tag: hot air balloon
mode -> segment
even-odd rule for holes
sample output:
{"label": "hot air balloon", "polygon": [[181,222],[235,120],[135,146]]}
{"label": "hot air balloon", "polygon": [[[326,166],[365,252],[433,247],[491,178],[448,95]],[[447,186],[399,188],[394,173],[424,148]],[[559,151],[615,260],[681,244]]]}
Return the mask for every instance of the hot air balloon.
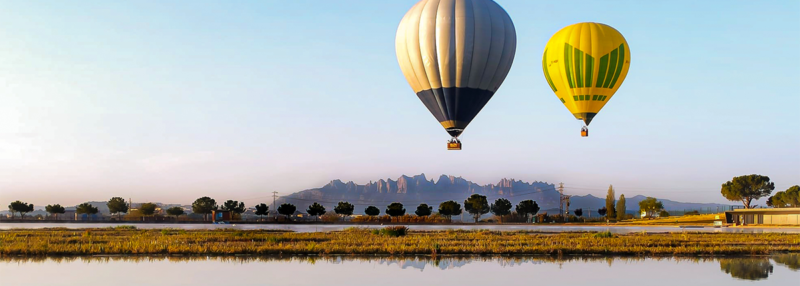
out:
{"label": "hot air balloon", "polygon": [[461,143],[458,137],[492,97],[504,80],[510,69],[514,58],[516,47],[516,35],[514,26],[508,14],[498,4],[491,0],[421,0],[408,11],[400,22],[396,36],[396,53],[401,70],[415,93],[436,119],[452,137],[448,142],[448,150],[461,150]]}
{"label": "hot air balloon", "polygon": [[585,125],[580,132],[583,137],[588,137],[588,126],[593,119],[620,87],[628,72],[630,64],[630,51],[627,43],[623,36],[616,29],[604,24],[587,22],[574,24],[563,28],[551,37],[546,46],[542,62],[544,75],[550,87],[559,99],[576,118],[584,121]]}

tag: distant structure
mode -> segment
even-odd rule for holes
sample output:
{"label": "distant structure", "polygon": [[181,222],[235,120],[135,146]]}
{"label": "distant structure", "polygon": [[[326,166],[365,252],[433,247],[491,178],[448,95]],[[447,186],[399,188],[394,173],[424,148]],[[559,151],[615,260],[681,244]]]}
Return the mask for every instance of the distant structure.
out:
{"label": "distant structure", "polygon": [[800,225],[800,208],[765,208],[763,209],[737,209],[725,212],[726,223],[737,225]]}
{"label": "distant structure", "polygon": [[226,222],[231,220],[231,212],[227,210],[212,210],[212,222]]}

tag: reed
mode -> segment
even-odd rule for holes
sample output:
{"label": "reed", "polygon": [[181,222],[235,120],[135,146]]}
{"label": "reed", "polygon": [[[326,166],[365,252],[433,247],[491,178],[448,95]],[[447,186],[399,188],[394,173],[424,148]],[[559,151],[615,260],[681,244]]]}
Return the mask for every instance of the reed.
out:
{"label": "reed", "polygon": [[636,233],[632,234],[556,233],[477,231],[408,231],[404,236],[373,234],[370,229],[354,228],[333,232],[298,233],[272,230],[201,230],[99,228],[95,229],[44,229],[30,230],[20,229],[0,231],[0,256],[75,256],[100,255],[356,255],[580,255],[677,256],[765,255],[784,252],[800,252],[800,234],[770,233],[701,233],[693,232],[656,234]]}

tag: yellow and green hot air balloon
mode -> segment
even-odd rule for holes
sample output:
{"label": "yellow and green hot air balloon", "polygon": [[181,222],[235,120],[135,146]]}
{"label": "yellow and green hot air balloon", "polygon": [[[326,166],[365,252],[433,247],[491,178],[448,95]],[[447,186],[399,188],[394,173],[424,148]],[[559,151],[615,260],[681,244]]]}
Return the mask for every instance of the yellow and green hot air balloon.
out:
{"label": "yellow and green hot air balloon", "polygon": [[550,87],[559,99],[576,118],[584,121],[585,125],[581,133],[583,137],[588,136],[588,126],[592,120],[619,88],[627,75],[630,64],[630,50],[624,37],[616,29],[604,24],[587,22],[574,24],[563,28],[551,37],[546,46],[542,61],[544,75]]}
{"label": "yellow and green hot air balloon", "polygon": [[492,0],[421,0],[406,13],[399,25],[396,36],[396,52],[399,64],[404,75],[417,96],[438,121],[452,137],[448,144],[448,149],[461,150],[461,144],[458,137],[496,92],[510,70],[516,50],[516,35],[514,25],[505,10]]}

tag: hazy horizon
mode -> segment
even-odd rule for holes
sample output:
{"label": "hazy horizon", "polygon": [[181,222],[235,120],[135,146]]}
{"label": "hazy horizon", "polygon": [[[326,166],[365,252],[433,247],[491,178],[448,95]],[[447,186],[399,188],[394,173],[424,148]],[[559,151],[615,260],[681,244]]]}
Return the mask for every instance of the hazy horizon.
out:
{"label": "hazy horizon", "polygon": [[[255,203],[270,202],[272,190],[284,195],[321,186],[335,179],[360,183],[415,174],[460,176],[482,185],[496,183],[503,178],[566,184],[571,194],[603,196],[610,183],[621,193],[651,196],[685,202],[731,203],[720,195],[720,185],[735,176],[755,173],[770,176],[778,192],[800,183],[800,133],[795,123],[800,97],[789,83],[800,80],[800,16],[800,1],[727,2],[715,1],[646,2],[621,0],[614,5],[596,1],[561,2],[497,0],[514,21],[518,39],[516,57],[508,77],[493,98],[463,134],[464,151],[445,151],[448,135],[423,106],[402,75],[395,56],[394,36],[400,19],[417,0],[379,1],[206,1],[65,2],[33,1],[0,1],[6,9],[0,10],[0,127],[0,207],[18,199],[38,205],[57,203],[69,205],[118,197],[181,204],[202,196]],[[631,69],[623,85],[591,124],[591,138],[579,137],[580,124],[550,91],[541,70],[542,51],[549,37],[566,25],[589,21],[607,23],[625,35],[631,50]]]}

